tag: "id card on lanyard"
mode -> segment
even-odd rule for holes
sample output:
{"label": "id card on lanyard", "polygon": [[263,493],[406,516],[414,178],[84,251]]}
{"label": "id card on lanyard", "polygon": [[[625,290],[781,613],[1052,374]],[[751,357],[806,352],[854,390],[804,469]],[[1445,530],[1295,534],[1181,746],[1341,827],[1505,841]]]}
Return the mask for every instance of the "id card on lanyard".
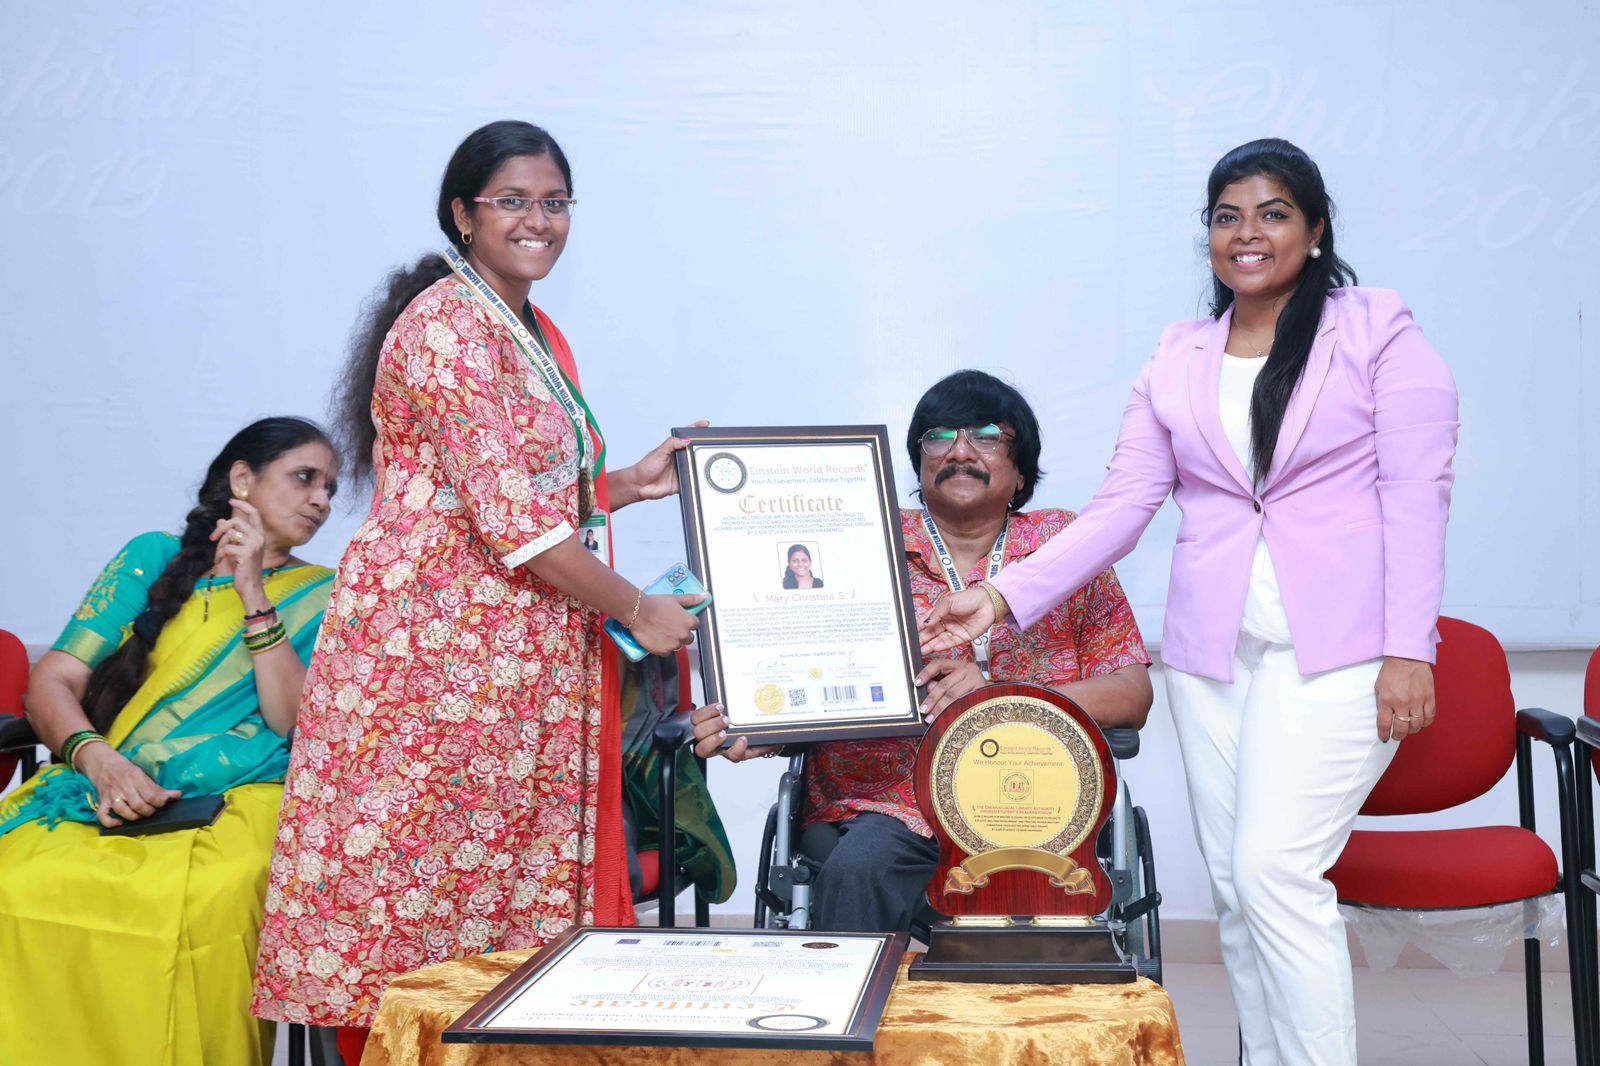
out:
{"label": "id card on lanyard", "polygon": [[[927,534],[936,551],[948,586],[952,593],[960,593],[967,587],[950,554],[928,508],[924,503],[921,516]],[[975,661],[985,681],[993,681],[990,669],[990,646],[993,630],[992,626],[972,642]],[[990,551],[986,579],[991,581],[1000,573],[1009,530],[1008,515]]]}
{"label": "id card on lanyard", "polygon": [[603,511],[597,510],[580,524],[579,533],[580,543],[600,561],[609,567],[611,566],[608,515]]}

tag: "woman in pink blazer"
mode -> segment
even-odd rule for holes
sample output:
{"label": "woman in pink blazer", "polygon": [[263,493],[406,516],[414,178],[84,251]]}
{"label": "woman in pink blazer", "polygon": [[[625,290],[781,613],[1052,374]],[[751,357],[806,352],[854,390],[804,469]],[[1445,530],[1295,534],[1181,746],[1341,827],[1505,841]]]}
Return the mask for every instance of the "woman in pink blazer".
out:
{"label": "woman in pink blazer", "polygon": [[1268,139],[1245,144],[1222,157],[1209,176],[1205,214],[1214,284],[1213,319],[1174,323],[1134,385],[1105,482],[1072,526],[991,583],[945,599],[923,623],[924,652],[933,653],[983,633],[999,613],[1027,626],[1131,550],[1169,493],[1183,512],[1172,565],[1161,655],[1201,849],[1208,868],[1248,1064],[1356,1063],[1350,964],[1333,888],[1323,875],[1344,848],[1358,811],[1403,737],[1427,727],[1434,717],[1433,677],[1458,410],[1452,377],[1395,292],[1352,287],[1355,274],[1334,252],[1333,209],[1314,161],[1287,141]]}

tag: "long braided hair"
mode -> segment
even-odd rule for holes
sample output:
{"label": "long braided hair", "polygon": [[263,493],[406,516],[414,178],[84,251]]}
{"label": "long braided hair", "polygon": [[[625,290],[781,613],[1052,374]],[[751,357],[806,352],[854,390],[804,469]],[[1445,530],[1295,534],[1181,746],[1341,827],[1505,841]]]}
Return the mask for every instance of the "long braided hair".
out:
{"label": "long braided hair", "polygon": [[144,680],[150,652],[162,630],[191,596],[196,583],[213,565],[216,547],[209,538],[219,520],[231,517],[231,472],[235,462],[244,461],[258,474],[282,454],[309,443],[332,444],[318,425],[299,417],[270,417],[254,422],[235,434],[212,460],[198,492],[196,506],[188,513],[179,551],[150,589],[147,605],[132,625],[132,633],[117,651],[100,663],[90,674],[83,705],[93,727],[104,733]]}

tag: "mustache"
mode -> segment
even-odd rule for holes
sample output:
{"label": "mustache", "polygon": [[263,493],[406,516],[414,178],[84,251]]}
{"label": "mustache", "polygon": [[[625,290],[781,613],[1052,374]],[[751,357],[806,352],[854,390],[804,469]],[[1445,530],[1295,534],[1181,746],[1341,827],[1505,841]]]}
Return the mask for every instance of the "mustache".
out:
{"label": "mustache", "polygon": [[943,469],[936,475],[935,481],[936,485],[942,484],[951,478],[962,474],[966,474],[979,479],[987,487],[991,480],[991,475],[980,467],[973,465],[963,465],[959,466],[950,466]]}

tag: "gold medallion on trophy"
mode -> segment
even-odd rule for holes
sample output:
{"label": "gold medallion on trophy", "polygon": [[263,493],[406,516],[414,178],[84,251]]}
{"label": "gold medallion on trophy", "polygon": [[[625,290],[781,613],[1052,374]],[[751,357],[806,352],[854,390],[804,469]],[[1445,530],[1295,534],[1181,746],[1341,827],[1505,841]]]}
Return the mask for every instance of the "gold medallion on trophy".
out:
{"label": "gold medallion on trophy", "polygon": [[1100,764],[1088,734],[1078,720],[1051,702],[1019,694],[1005,696],[968,711],[938,739],[932,758],[932,802],[939,827],[965,854],[965,860],[949,869],[944,891],[966,895],[987,884],[991,874],[1004,870],[1025,869],[1047,874],[1052,885],[1069,895],[1094,892],[1091,875],[1072,858],[1098,824],[1105,793]]}

